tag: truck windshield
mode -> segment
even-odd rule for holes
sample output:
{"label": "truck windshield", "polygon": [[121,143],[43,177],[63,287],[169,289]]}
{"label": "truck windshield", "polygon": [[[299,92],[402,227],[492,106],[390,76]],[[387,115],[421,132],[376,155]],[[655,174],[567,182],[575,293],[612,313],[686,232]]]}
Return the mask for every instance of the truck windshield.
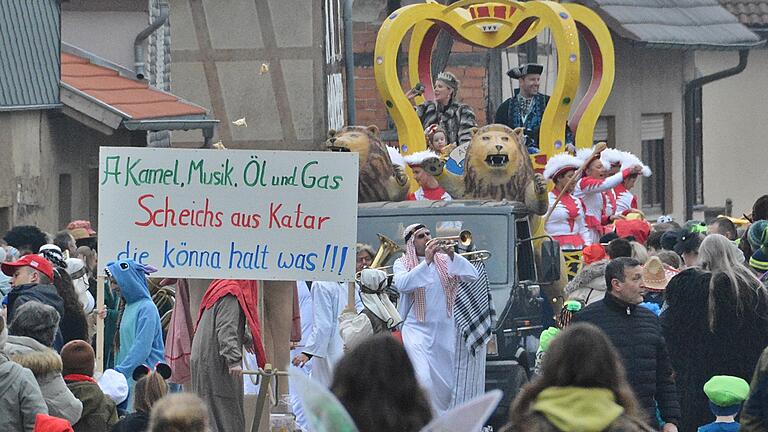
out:
{"label": "truck windshield", "polygon": [[[433,237],[458,235],[462,230],[469,230],[472,234],[472,239],[475,249],[491,251],[492,256],[486,263],[487,273],[491,284],[507,284],[508,280],[507,272],[508,268],[509,218],[505,215],[463,215],[459,217],[451,215],[422,215],[410,217],[398,216],[359,217],[358,222],[358,241],[369,244],[376,250],[380,243],[376,233],[381,233],[403,247],[403,238],[402,233],[407,226],[413,223],[422,223],[429,228]],[[385,265],[390,265],[402,254],[397,252]]]}

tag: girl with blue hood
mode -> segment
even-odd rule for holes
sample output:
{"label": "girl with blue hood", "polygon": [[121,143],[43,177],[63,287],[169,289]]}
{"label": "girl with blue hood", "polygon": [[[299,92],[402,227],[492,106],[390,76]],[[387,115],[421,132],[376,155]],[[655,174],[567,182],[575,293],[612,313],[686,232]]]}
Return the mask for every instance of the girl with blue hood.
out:
{"label": "girl with blue hood", "polygon": [[137,263],[130,258],[108,263],[106,272],[110,280],[110,287],[124,299],[126,304],[119,326],[119,344],[114,369],[125,376],[131,389],[134,384],[132,373],[137,366],[144,365],[154,365],[164,360],[164,344],[160,318],[157,308],[150,297],[146,276],[157,270],[149,266]]}

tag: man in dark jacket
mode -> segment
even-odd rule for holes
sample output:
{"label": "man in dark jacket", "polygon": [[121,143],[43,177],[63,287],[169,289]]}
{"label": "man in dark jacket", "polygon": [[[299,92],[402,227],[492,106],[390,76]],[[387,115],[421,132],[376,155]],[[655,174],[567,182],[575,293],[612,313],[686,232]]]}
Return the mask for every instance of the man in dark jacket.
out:
{"label": "man in dark jacket", "polygon": [[745,404],[740,417],[741,431],[752,432],[760,432],[768,430],[768,347],[763,352],[755,369],[751,383],[749,397]]}
{"label": "man in dark jacket", "polygon": [[635,259],[622,257],[613,260],[607,265],[605,274],[607,293],[604,299],[588,306],[575,316],[574,321],[589,322],[601,328],[608,336],[621,355],[628,379],[641,405],[647,413],[649,420],[655,419],[657,406],[664,424],[663,432],[676,432],[680,417],[680,406],[665,341],[663,337],[660,322],[654,313],[643,307],[637,306],[643,301],[644,289],[642,276],[643,266]]}
{"label": "man in dark jacket", "polygon": [[36,301],[54,307],[61,317],[64,312],[64,304],[55,287],[52,283],[53,277],[53,267],[50,261],[37,254],[29,254],[14,262],[8,263],[2,263],[1,269],[4,274],[11,277],[12,290],[8,293],[7,320],[11,324],[16,309],[28,301]]}

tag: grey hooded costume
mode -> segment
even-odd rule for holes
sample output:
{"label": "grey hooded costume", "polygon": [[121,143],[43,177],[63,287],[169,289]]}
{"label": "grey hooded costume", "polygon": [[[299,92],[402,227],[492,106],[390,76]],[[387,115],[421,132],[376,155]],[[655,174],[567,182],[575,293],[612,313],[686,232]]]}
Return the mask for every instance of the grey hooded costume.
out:
{"label": "grey hooded costume", "polygon": [[[33,432],[36,414],[47,414],[48,410],[43,398],[39,387],[32,372],[9,359],[2,351],[6,343],[7,335],[7,329],[0,330],[0,430],[7,431],[16,431]],[[5,327],[1,321],[0,327]]]}
{"label": "grey hooded costume", "polygon": [[591,264],[582,268],[573,280],[569,281],[565,288],[566,298],[569,300],[577,300],[582,302],[585,306],[591,304],[604,298],[606,293],[605,270],[609,261],[603,260]]}
{"label": "grey hooded costume", "polygon": [[50,415],[68,420],[72,424],[78,423],[83,409],[82,402],[75,397],[68,388],[62,377],[62,361],[56,352],[31,338],[23,336],[9,336],[4,351],[11,360],[32,371],[47,406]]}
{"label": "grey hooded costume", "polygon": [[58,354],[51,348],[59,323],[59,314],[53,307],[36,301],[30,301],[17,308],[14,320],[10,322],[9,331],[10,335],[4,349],[5,354],[12,360],[32,371],[39,386],[47,406],[49,415],[65,419],[74,425],[80,419],[82,412],[82,404],[68,389],[62,377],[62,361]]}

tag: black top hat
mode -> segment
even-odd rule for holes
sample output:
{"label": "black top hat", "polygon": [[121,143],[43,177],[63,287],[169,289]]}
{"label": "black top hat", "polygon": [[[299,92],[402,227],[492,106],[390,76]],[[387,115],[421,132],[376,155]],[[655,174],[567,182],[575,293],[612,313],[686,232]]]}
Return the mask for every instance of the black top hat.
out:
{"label": "black top hat", "polygon": [[544,67],[541,64],[527,63],[511,69],[506,74],[511,78],[515,79],[519,79],[527,75],[532,74],[536,74],[541,75]]}

